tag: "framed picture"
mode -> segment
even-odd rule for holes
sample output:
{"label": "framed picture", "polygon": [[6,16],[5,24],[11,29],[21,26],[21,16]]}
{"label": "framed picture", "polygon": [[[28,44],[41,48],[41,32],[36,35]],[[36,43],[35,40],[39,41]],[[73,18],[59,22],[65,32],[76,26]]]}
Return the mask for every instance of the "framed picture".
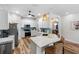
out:
{"label": "framed picture", "polygon": [[79,21],[72,21],[72,26],[74,30],[79,30]]}

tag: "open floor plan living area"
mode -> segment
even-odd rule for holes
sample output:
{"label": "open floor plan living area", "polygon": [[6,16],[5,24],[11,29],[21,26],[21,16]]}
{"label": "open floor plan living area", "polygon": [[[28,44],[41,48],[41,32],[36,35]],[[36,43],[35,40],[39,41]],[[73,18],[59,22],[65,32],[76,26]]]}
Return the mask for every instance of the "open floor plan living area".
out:
{"label": "open floor plan living area", "polygon": [[79,54],[79,4],[0,4],[0,54]]}

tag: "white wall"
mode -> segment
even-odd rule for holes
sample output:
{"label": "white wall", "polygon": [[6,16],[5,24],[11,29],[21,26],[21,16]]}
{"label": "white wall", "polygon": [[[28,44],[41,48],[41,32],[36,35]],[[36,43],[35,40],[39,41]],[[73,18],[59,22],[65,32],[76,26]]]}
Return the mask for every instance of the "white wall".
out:
{"label": "white wall", "polygon": [[21,17],[15,14],[9,13],[8,14],[8,22],[11,23],[19,23],[21,19]]}
{"label": "white wall", "polygon": [[71,15],[64,16],[62,20],[62,34],[65,38],[75,41],[79,42],[79,30],[74,30],[72,27],[72,21],[74,21],[78,20],[79,22],[79,14],[69,14]]}
{"label": "white wall", "polygon": [[8,12],[4,10],[0,10],[0,30],[7,29],[9,28],[8,19]]}

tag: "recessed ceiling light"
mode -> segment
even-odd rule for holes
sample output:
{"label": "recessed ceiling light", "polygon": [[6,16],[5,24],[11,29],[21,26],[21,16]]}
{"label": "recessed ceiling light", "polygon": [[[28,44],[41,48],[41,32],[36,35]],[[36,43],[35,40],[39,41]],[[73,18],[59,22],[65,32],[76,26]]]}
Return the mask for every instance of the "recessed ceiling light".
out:
{"label": "recessed ceiling light", "polygon": [[38,13],[38,17],[39,16],[42,14]]}
{"label": "recessed ceiling light", "polygon": [[70,12],[65,12],[66,15],[70,14],[68,13]]}
{"label": "recessed ceiling light", "polygon": [[19,11],[15,11],[15,13],[20,14],[20,12]]}

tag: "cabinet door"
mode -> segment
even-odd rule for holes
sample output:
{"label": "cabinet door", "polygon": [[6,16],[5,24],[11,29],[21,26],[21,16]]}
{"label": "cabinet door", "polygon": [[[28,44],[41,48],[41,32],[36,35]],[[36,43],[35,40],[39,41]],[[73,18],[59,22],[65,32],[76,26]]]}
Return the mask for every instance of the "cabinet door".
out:
{"label": "cabinet door", "polygon": [[10,43],[6,43],[0,44],[0,54],[11,54],[12,52],[12,42],[8,42]]}

